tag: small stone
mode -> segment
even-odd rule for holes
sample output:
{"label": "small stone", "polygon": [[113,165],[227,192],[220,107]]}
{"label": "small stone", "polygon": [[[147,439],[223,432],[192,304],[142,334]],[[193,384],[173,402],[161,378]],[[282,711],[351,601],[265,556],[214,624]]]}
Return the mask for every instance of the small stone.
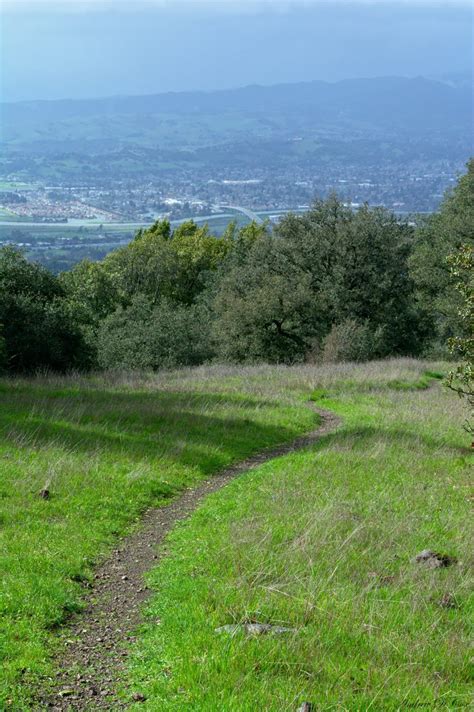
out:
{"label": "small stone", "polygon": [[457,562],[455,558],[444,554],[440,554],[432,551],[428,549],[425,549],[416,556],[414,560],[415,563],[420,563],[424,564],[428,568],[436,568],[447,567]]}
{"label": "small stone", "polygon": [[296,632],[295,628],[276,626],[270,624],[254,623],[244,623],[240,624],[231,624],[222,626],[215,629],[215,632],[220,633],[230,633],[232,636],[242,632],[246,633],[247,635],[255,637],[264,634],[276,634]]}
{"label": "small stone", "polygon": [[125,581],[128,580],[128,576],[127,575],[123,575],[121,578],[121,580]]}
{"label": "small stone", "polygon": [[434,552],[428,549],[424,549],[420,553],[416,555],[415,560],[417,562],[425,561],[434,556],[435,556]]}
{"label": "small stone", "polygon": [[136,702],[142,702],[146,701],[146,697],[144,694],[137,692],[132,695],[132,700]]}

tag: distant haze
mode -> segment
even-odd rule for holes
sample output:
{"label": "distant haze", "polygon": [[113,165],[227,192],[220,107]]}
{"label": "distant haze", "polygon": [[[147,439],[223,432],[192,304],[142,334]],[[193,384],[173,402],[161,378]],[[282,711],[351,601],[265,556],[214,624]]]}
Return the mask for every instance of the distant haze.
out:
{"label": "distant haze", "polygon": [[472,11],[467,3],[396,2],[382,1],[352,3],[243,1],[214,3],[193,1],[136,3],[117,0],[113,3],[47,3],[9,0],[3,4],[1,29],[2,63],[1,98],[5,101],[32,99],[76,98],[203,89],[210,90],[258,83],[262,84],[383,75],[442,77],[469,73],[472,61]]}

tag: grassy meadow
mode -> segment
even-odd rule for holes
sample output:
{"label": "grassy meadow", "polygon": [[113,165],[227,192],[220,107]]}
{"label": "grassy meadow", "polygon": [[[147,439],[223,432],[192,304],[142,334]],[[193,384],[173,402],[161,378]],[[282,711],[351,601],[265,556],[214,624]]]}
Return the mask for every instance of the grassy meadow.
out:
{"label": "grassy meadow", "polygon": [[[0,708],[24,709],[31,680],[51,670],[47,655],[54,645],[55,633],[70,613],[79,610],[85,583],[93,577],[93,566],[106,552],[118,535],[123,534],[139,520],[141,512],[148,506],[161,504],[187,486],[262,448],[292,439],[313,426],[316,415],[292,402],[284,404],[249,395],[163,390],[150,383],[129,382],[121,378],[109,380],[40,378],[35,380],[3,380],[0,385],[0,568],[2,573],[0,587]],[[47,501],[38,495],[45,488],[51,493]]]}
{"label": "grassy meadow", "polygon": [[[225,490],[213,496],[169,537],[169,556],[148,578],[156,593],[137,644],[128,685],[141,691],[148,700],[141,707],[150,710],[294,710],[306,700],[318,710],[396,710],[417,708],[458,710],[470,708],[472,683],[469,673],[468,645],[472,620],[472,526],[469,520],[469,437],[462,431],[463,405],[437,382],[436,374],[417,362],[403,361],[360,366],[277,368],[190,372],[181,387],[242,391],[283,400],[306,394],[343,417],[344,425],[313,448],[266,464],[230,484]],[[295,628],[293,633],[253,637],[215,633],[216,627],[254,621]],[[412,559],[426,548],[457,558],[457,565],[430,570]]]}
{"label": "grassy meadow", "polygon": [[[343,425],[313,448],[272,461],[244,475],[210,498],[168,537],[168,556],[148,577],[154,594],[134,646],[123,694],[129,701],[131,688],[147,697],[136,709],[213,711],[294,710],[307,699],[319,710],[467,709],[469,705],[467,646],[472,609],[472,562],[469,508],[470,441],[462,428],[464,404],[439,384],[438,366],[407,359],[359,365],[280,367],[208,367],[157,374],[3,380],[0,384],[1,545],[0,709],[28,710],[28,693],[40,675],[53,674],[51,658],[57,636],[69,613],[79,610],[95,565],[119,537],[136,526],[144,508],[163,504],[181,490],[258,450],[289,440],[313,427],[317,417],[303,403],[309,399],[343,417]],[[292,633],[251,637],[215,633],[218,626],[255,620],[295,628]],[[457,558],[456,565],[435,570],[413,562],[414,555],[427,548]],[[38,496],[42,489],[50,491],[49,500]]]}

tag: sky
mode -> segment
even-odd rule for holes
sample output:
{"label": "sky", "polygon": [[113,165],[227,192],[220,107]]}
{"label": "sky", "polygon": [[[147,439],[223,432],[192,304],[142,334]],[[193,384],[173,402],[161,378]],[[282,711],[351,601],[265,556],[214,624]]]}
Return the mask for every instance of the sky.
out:
{"label": "sky", "polygon": [[0,28],[1,54],[0,97],[5,101],[40,99],[78,98],[188,90],[210,90],[257,84],[319,80],[334,81],[345,78],[395,75],[436,77],[469,72],[472,65],[472,2],[468,0],[359,0],[141,0],[49,0],[0,0]]}

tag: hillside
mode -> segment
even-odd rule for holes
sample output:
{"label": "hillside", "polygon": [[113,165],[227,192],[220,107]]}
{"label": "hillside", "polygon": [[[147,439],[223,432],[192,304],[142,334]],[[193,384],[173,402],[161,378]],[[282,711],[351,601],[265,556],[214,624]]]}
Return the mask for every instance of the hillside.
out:
{"label": "hillside", "polygon": [[[239,206],[256,211],[291,211],[311,204],[315,198],[335,192],[347,202],[383,205],[405,213],[435,211],[444,192],[452,186],[472,151],[472,90],[468,82],[414,78],[387,77],[383,78],[259,86],[211,92],[188,92],[82,100],[21,102],[1,105],[0,221],[4,221],[2,239],[31,246],[40,242],[34,258],[50,263],[48,252],[59,241],[44,242],[41,223],[65,222],[65,238],[73,235],[65,221],[78,222],[87,231],[90,218],[96,224],[120,222],[146,226],[159,216],[168,215],[173,221],[192,216],[210,216],[224,206]],[[95,256],[94,249],[76,240],[53,264],[69,264],[81,256]],[[1,186],[24,188],[27,204],[13,209]],[[88,233],[89,242],[96,243],[96,234]]]}
{"label": "hillside", "polygon": [[317,164],[324,172],[331,164],[337,169],[352,164],[369,168],[385,162],[393,167],[411,162],[463,161],[470,152],[472,116],[470,88],[422,78],[410,79],[390,77],[377,79],[256,86],[225,91],[177,93],[84,100],[23,102],[2,105],[3,172],[30,179],[90,181],[110,180],[119,173],[122,180],[178,176],[196,181],[212,177],[212,172],[252,169],[263,173],[268,169],[307,171]]}
{"label": "hillside", "polygon": [[[454,86],[423,78],[409,79],[388,77],[377,79],[358,79],[329,83],[321,81],[270,86],[253,86],[225,91],[169,93],[145,96],[113,97],[104,99],[22,102],[2,105],[3,140],[17,144],[84,140],[85,126],[91,142],[111,140],[127,143],[160,142],[166,130],[166,117],[179,117],[184,124],[174,127],[175,142],[178,146],[185,138],[185,127],[190,118],[204,130],[208,123],[208,141],[228,140],[244,130],[244,116],[250,123],[250,136],[257,137],[283,134],[288,131],[321,129],[365,131],[405,131],[409,133],[428,133],[435,130],[450,134],[468,127],[472,114],[470,87]],[[206,136],[199,136],[196,142],[206,141]],[[232,117],[241,121],[232,127]]]}
{"label": "hillside", "polygon": [[[305,700],[319,707],[343,703],[349,709],[391,710],[423,703],[433,709],[465,707],[468,699],[468,637],[471,542],[467,492],[470,456],[467,439],[460,426],[464,413],[462,402],[437,384],[438,366],[408,359],[360,365],[234,368],[218,366],[163,374],[3,380],[0,420],[2,471],[2,663],[0,705],[4,709],[118,709],[120,704],[145,709],[295,710]],[[232,472],[241,476],[200,506],[187,495],[173,503],[171,521],[188,517],[159,548],[163,522],[154,529],[151,507],[166,507],[187,487],[218,488],[217,472],[263,449],[289,442],[322,422],[306,405],[309,399],[324,419],[328,411],[336,414],[330,428],[320,430],[319,442],[299,440],[300,453],[282,449]],[[241,626],[251,623],[290,629],[280,635],[245,635]],[[427,548],[443,557],[441,566],[417,562],[415,556]],[[145,616],[138,630],[135,610]],[[146,528],[136,528],[145,513]]]}

